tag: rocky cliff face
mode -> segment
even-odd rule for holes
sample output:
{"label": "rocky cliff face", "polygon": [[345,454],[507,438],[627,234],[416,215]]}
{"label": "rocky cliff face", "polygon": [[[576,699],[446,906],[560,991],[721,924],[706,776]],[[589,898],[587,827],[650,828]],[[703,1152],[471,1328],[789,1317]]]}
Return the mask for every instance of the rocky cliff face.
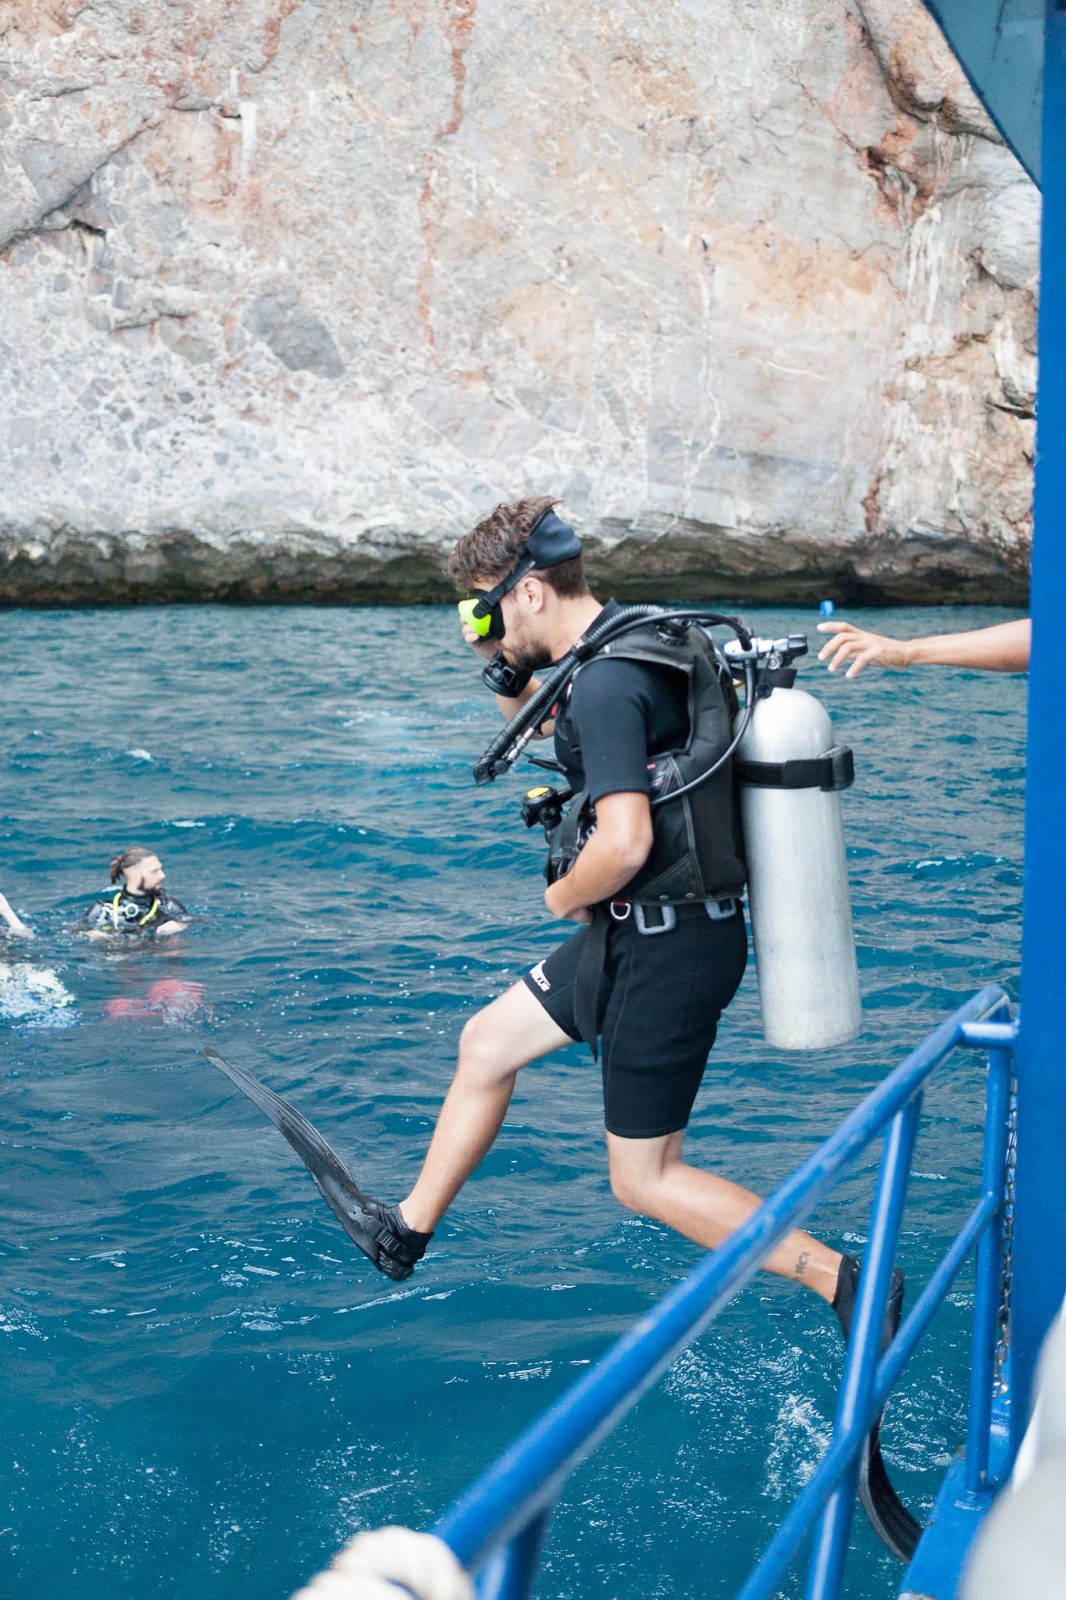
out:
{"label": "rocky cliff face", "polygon": [[477,0],[201,0],[7,0],[0,15],[0,602],[28,603],[173,598],[422,598],[447,592],[439,573],[446,546],[498,498],[555,491],[593,539],[597,576],[621,594],[1020,600],[1026,589],[1033,438],[1034,322],[1038,195],[999,139],[918,0]]}

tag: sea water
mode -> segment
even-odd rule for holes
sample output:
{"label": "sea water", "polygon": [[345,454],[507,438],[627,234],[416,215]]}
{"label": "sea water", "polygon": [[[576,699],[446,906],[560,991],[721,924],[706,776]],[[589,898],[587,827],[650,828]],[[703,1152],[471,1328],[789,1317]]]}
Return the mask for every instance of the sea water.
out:
{"label": "sea water", "polygon": [[[188,608],[9,613],[2,618],[0,886],[39,935],[16,956],[51,971],[74,999],[53,1020],[2,1018],[0,1593],[6,1600],[283,1600],[357,1530],[396,1522],[422,1528],[528,1423],[700,1258],[692,1243],[618,1208],[605,1177],[598,1071],[580,1047],[523,1072],[504,1131],[406,1285],[383,1281],[347,1240],[282,1139],[201,1055],[211,1043],[288,1096],[323,1130],[370,1192],[395,1199],[410,1186],[449,1078],[462,1019],[517,978],[565,932],[542,909],[539,838],[520,825],[521,775],[476,790],[470,769],[497,723],[450,609]],[[813,661],[802,674],[855,752],[856,782],[844,799],[865,1025],[855,1045],[788,1057],[762,1043],[753,968],[725,1019],[689,1131],[690,1159],[761,1191],[779,1182],[935,1023],[987,980],[1017,993],[1025,679],[939,668],[832,678]],[[816,1298],[765,1275],[746,1289],[570,1483],[553,1524],[538,1596],[593,1600],[729,1596],[812,1470],[828,1439],[842,1349],[832,1314]],[[963,1437],[973,1274],[964,1273],[906,1373],[885,1425],[885,1450],[903,1498],[922,1512]],[[975,1196],[982,1110],[979,1060],[960,1055],[933,1082],[912,1180],[900,1255],[914,1294]],[[186,937],[137,949],[81,942],[66,930],[90,896],[106,888],[108,859],[133,842],[155,849],[194,922]],[[875,1154],[811,1221],[835,1245],[862,1252]],[[163,978],[202,983],[209,1014],[110,1020],[107,1001],[140,999]],[[863,624],[901,633],[966,628],[1006,619],[1001,609],[863,612]],[[895,1595],[900,1570],[857,1520],[848,1594]],[[814,631],[814,610],[747,609],[758,632]]]}

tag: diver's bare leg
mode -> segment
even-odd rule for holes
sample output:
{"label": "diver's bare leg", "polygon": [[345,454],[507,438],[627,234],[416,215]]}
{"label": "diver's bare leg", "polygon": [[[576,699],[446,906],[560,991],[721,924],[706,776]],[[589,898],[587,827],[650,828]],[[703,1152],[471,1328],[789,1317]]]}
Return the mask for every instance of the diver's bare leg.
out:
{"label": "diver's bare leg", "polygon": [[518,1071],[525,1065],[573,1042],[553,1021],[523,983],[517,984],[471,1018],[462,1031],[456,1074],[441,1109],[421,1173],[412,1191],[399,1205],[407,1226],[423,1233],[430,1233],[493,1143],[506,1114]]}
{"label": "diver's bare leg", "polygon": [[[739,1185],[683,1161],[681,1132],[650,1139],[632,1139],[606,1134],[612,1189],[617,1199],[627,1208],[659,1220],[707,1249],[715,1248],[730,1236],[761,1204],[760,1197]],[[764,1269],[805,1285],[831,1304],[836,1291],[842,1255],[802,1231],[793,1230],[764,1263]]]}

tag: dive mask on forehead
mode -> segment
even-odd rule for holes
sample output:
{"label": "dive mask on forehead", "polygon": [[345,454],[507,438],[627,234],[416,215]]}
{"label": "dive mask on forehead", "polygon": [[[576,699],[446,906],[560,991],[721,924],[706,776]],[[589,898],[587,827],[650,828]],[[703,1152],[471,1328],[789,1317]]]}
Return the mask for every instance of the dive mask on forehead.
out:
{"label": "dive mask on forehead", "polygon": [[537,520],[518,552],[518,559],[510,574],[489,591],[476,590],[458,605],[460,617],[479,638],[492,640],[504,638],[505,629],[501,601],[529,571],[556,566],[581,554],[581,542],[571,526],[548,508]]}

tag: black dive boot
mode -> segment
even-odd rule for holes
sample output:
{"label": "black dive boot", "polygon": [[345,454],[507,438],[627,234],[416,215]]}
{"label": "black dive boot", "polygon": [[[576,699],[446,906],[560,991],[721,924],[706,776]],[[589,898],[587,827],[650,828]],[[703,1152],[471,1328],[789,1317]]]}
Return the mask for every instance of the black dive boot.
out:
{"label": "black dive boot", "polygon": [[[922,1529],[900,1500],[891,1482],[880,1449],[879,1436],[883,1413],[876,1418],[864,1444],[858,1460],[857,1493],[870,1524],[881,1540],[900,1560],[908,1563],[917,1547]],[[839,1320],[846,1342],[850,1340],[861,1269],[860,1260],[845,1254],[842,1260],[832,1307]],[[883,1355],[899,1328],[903,1308],[904,1278],[900,1268],[894,1268],[879,1345],[879,1355]]]}
{"label": "black dive boot", "polygon": [[309,1170],[315,1184],[350,1238],[382,1274],[397,1282],[409,1278],[433,1236],[410,1229],[403,1220],[397,1205],[388,1206],[361,1191],[338,1156],[321,1134],[291,1104],[210,1047],[203,1054],[258,1106],[288,1141]]}
{"label": "black dive boot", "polygon": [[[846,1342],[850,1341],[851,1330],[857,1297],[861,1266],[859,1259],[845,1254],[841,1261],[832,1308],[838,1317]],[[902,1313],[904,1290],[904,1277],[898,1266],[893,1271],[878,1355],[883,1355],[899,1328]]]}
{"label": "black dive boot", "polygon": [[398,1205],[388,1206],[355,1190],[358,1200],[355,1204],[350,1196],[345,1202],[345,1215],[327,1198],[351,1238],[369,1258],[381,1273],[395,1281],[402,1281],[411,1276],[417,1262],[422,1258],[433,1235],[418,1232],[409,1228],[403,1219]]}

